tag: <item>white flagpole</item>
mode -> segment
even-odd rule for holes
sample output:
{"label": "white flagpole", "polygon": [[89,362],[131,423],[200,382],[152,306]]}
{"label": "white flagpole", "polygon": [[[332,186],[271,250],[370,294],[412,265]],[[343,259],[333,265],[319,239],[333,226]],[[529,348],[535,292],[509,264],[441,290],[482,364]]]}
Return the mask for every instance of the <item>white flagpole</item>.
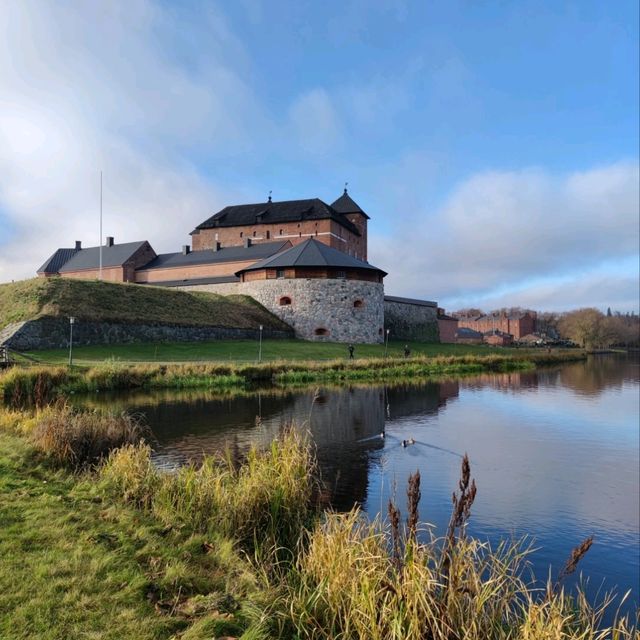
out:
{"label": "white flagpole", "polygon": [[100,173],[100,232],[99,255],[99,280],[102,280],[102,268],[103,264],[102,255],[103,234],[102,229],[103,203],[103,189],[102,170]]}

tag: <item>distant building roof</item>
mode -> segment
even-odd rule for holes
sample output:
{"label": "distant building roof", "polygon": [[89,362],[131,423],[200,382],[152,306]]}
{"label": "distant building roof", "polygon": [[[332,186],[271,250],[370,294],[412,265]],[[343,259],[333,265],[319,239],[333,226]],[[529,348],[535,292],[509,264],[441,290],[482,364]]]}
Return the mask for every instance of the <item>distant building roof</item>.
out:
{"label": "distant building roof", "polygon": [[333,202],[331,206],[334,210],[341,214],[354,213],[360,213],[367,219],[371,219],[348,194],[347,190],[345,187],[343,195]]}
{"label": "distant building roof", "polygon": [[459,318],[454,316],[449,315],[445,313],[440,313],[436,316],[438,320],[443,320],[459,322]]}
{"label": "distant building roof", "polygon": [[[102,246],[102,266],[105,268],[119,266],[123,265],[132,255],[146,243],[146,241],[134,242]],[[90,269],[97,269],[100,265],[100,247],[90,247],[75,251],[72,257],[63,264],[57,271],[61,273]]]}
{"label": "distant building roof", "polygon": [[262,224],[273,224],[309,220],[332,219],[356,235],[360,235],[357,227],[335,209],[318,198],[312,199],[296,200],[239,205],[227,206],[197,226],[192,234],[204,229]]}
{"label": "distant building roof", "polygon": [[75,255],[80,249],[72,248],[59,248],[54,253],[37,271],[37,273],[45,273],[54,274],[59,273],[61,267]]}
{"label": "distant building roof", "polygon": [[194,278],[179,280],[170,280],[158,282],[146,283],[140,283],[138,284],[149,286],[171,287],[184,286],[189,286],[213,284],[236,283],[241,280],[236,276],[221,276],[217,277]]}
{"label": "distant building roof", "polygon": [[159,255],[154,259],[137,270],[151,270],[155,269],[231,262],[250,261],[256,261],[266,258],[292,246],[288,240],[275,242],[252,244],[248,247],[242,246],[222,247],[216,251],[211,249],[192,251],[186,254],[179,252]]}
{"label": "distant building roof", "polygon": [[305,241],[271,257],[254,264],[237,272],[236,276],[244,272],[269,268],[276,269],[291,267],[332,267],[342,269],[358,269],[374,271],[387,275],[384,271],[366,262],[349,255],[318,241],[312,238]]}
{"label": "distant building roof", "polygon": [[482,339],[483,335],[482,333],[466,327],[459,327],[456,332],[456,336],[463,338],[477,338]]}
{"label": "distant building roof", "polygon": [[405,304],[409,304],[418,306],[433,307],[437,307],[437,302],[415,299],[401,297],[389,296],[384,295],[385,302],[393,302]]}
{"label": "distant building roof", "polygon": [[501,331],[497,329],[492,329],[494,330],[487,331],[482,334],[486,337],[493,336],[493,335],[503,337],[508,337],[513,338],[513,335],[509,333]]}

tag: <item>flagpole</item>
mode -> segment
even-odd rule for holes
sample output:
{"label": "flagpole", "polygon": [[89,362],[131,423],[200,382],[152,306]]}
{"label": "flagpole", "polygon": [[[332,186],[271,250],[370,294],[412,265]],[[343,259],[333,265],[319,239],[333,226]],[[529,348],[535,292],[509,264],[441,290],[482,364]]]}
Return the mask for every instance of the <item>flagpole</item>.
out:
{"label": "flagpole", "polygon": [[103,265],[102,252],[102,247],[103,241],[102,237],[103,235],[102,228],[103,206],[103,183],[102,170],[100,173],[100,231],[99,254],[99,280],[102,280],[102,269]]}

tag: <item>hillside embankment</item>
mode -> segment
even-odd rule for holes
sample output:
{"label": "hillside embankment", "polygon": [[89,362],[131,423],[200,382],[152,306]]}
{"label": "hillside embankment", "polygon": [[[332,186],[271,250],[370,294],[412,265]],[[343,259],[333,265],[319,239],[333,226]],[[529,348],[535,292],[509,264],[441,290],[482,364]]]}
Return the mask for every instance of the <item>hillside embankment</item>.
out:
{"label": "hillside embankment", "polygon": [[128,284],[54,278],[36,279],[0,285],[0,343],[17,350],[67,347],[69,338],[69,318],[74,316],[74,344],[80,345],[166,341],[175,342],[238,338],[254,338],[262,325],[264,337],[276,338],[293,337],[292,329],[249,296],[225,296],[209,293],[199,293]]}

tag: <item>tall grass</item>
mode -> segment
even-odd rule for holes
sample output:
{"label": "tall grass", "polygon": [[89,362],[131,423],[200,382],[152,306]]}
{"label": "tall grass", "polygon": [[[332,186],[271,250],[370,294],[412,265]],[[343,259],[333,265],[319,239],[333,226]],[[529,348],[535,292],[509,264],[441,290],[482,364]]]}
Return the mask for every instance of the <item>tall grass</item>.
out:
{"label": "tall grass", "polygon": [[[538,591],[528,576],[528,547],[523,543],[503,543],[493,550],[489,544],[466,536],[466,525],[475,496],[475,484],[469,480],[469,461],[465,459],[448,532],[443,539],[429,537],[426,543],[419,543],[417,505],[420,497],[419,474],[411,476],[408,491],[408,518],[404,528],[400,522],[400,512],[394,504],[389,505],[389,522],[366,520],[357,509],[345,514],[329,513],[309,535],[278,603],[274,605],[275,615],[280,616],[281,637],[346,640],[593,640],[638,638],[628,618],[617,618],[611,628],[602,628],[601,621],[608,599],[598,608],[590,605],[582,592],[569,596],[560,583]],[[573,569],[589,545],[585,543],[576,548],[568,564]]]}
{"label": "tall grass", "polygon": [[64,405],[40,412],[36,417],[35,424],[30,439],[35,446],[60,465],[77,469],[90,466],[98,462],[113,449],[129,444],[139,442],[147,431],[138,420],[128,414],[105,414],[94,411],[79,412]]}
{"label": "tall grass", "polygon": [[112,452],[101,470],[102,481],[107,489],[115,490],[127,500],[147,506],[167,525],[187,528],[196,532],[216,534],[232,537],[244,547],[251,550],[294,549],[304,528],[310,524],[313,515],[312,500],[316,486],[315,462],[308,440],[293,429],[288,429],[264,451],[252,447],[243,460],[229,452],[224,456],[206,456],[200,465],[188,465],[172,474],[158,472],[150,462],[150,450],[147,445],[130,446]]}
{"label": "tall grass", "polygon": [[13,407],[41,407],[74,393],[143,388],[151,389],[172,388],[182,389],[201,388],[220,390],[242,388],[253,383],[274,381],[283,384],[302,384],[321,381],[329,382],[352,381],[386,381],[447,375],[466,375],[488,371],[509,371],[530,369],[539,365],[555,364],[583,358],[583,354],[565,354],[479,355],[402,358],[373,358],[350,361],[342,359],[327,361],[278,361],[259,364],[239,364],[221,363],[166,365],[123,365],[116,362],[109,362],[86,369],[75,369],[38,367],[26,368],[16,367],[0,375],[0,399],[7,405]]}

